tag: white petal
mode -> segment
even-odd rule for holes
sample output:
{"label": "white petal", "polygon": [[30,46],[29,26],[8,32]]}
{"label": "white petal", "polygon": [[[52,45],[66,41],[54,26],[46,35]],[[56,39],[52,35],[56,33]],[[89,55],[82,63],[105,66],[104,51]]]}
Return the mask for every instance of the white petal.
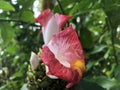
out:
{"label": "white petal", "polygon": [[52,16],[52,17],[49,21],[44,29],[43,34],[45,44],[48,44],[50,40],[51,40],[53,35],[60,31],[60,29],[55,18],[55,16]]}
{"label": "white petal", "polygon": [[36,69],[39,64],[39,60],[40,61],[38,56],[33,52],[31,52],[30,63],[32,67],[32,69]]}
{"label": "white petal", "polygon": [[53,79],[56,79],[59,78],[53,75],[48,74],[49,70],[48,66],[44,66],[46,67],[46,72],[47,76]]}

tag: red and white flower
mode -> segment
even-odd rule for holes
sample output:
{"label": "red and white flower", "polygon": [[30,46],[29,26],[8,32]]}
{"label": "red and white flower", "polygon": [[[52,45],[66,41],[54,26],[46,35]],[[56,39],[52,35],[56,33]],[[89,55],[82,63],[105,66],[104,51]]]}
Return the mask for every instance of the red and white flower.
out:
{"label": "red and white flower", "polygon": [[67,81],[68,83],[66,87],[67,88],[69,88],[79,81],[82,77],[83,73],[85,70],[85,60],[83,52],[82,47],[79,40],[76,32],[72,27],[71,25],[65,29],[63,28],[66,23],[71,17],[69,16],[58,14],[52,14],[50,10],[51,9],[46,9],[48,10],[43,11],[38,18],[34,19],[39,22],[42,27],[42,31],[45,44],[44,46],[43,44],[42,52],[40,56],[40,57],[44,63],[47,67],[48,69],[46,73],[48,76],[52,76],[51,75]]}

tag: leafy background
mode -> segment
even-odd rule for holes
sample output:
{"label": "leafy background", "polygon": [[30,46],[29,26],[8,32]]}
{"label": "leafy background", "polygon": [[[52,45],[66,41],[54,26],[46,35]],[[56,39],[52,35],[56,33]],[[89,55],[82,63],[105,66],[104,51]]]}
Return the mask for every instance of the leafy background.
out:
{"label": "leafy background", "polygon": [[[46,8],[50,8],[53,12],[54,13],[59,13],[68,15],[72,16],[72,19],[68,22],[71,23],[76,30],[80,39],[81,43],[83,47],[86,59],[86,68],[87,68],[82,80],[77,84],[69,90],[120,90],[120,0],[60,0],[58,3],[58,0],[0,0],[0,90],[27,90],[26,86],[27,82],[28,82],[26,78],[28,77],[27,74],[29,63],[30,65],[29,60],[31,51],[38,52],[43,43],[42,35],[41,33],[40,26],[36,23],[35,23],[34,19],[37,15],[36,11],[40,12]],[[40,89],[38,90],[42,90],[44,89]]]}

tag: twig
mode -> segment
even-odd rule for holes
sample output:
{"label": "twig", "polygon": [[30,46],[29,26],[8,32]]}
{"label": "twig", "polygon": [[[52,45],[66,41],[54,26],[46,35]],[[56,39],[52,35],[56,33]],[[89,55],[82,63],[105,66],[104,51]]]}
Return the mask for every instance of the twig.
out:
{"label": "twig", "polygon": [[57,0],[58,3],[61,10],[63,14],[65,14],[64,9],[63,9],[61,4],[59,0]]}
{"label": "twig", "polygon": [[19,20],[15,19],[8,19],[0,18],[0,22],[16,22],[20,23],[18,22],[22,23],[29,24],[33,26],[40,27],[39,25],[35,25],[34,23],[30,23]]}
{"label": "twig", "polygon": [[0,18],[0,22],[11,22],[9,21],[18,22],[22,22],[20,20],[10,19],[6,19]]}

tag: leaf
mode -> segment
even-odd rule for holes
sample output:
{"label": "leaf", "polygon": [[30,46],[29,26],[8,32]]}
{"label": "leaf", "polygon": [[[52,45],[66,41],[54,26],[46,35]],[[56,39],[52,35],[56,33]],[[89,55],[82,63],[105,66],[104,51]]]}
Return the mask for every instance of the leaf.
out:
{"label": "leaf", "polygon": [[18,2],[22,4],[23,8],[21,9],[26,10],[28,9],[33,7],[32,6],[34,1],[34,0],[18,0]]}
{"label": "leaf", "polygon": [[[64,6],[64,9],[65,13],[69,11],[68,9],[69,9],[71,5],[71,9],[73,7],[74,3],[81,1],[79,0],[61,0],[60,2],[62,6],[63,8]],[[59,3],[54,9],[54,13],[62,13],[61,8],[60,10]]]}
{"label": "leaf", "polygon": [[93,1],[89,0],[83,0],[80,2],[75,4],[73,8],[70,10],[69,15],[74,15],[75,16],[86,13],[87,12],[89,12],[96,9],[100,8],[100,2],[99,1],[91,0]]}
{"label": "leaf", "polygon": [[120,90],[120,82],[118,83],[113,87],[109,90]]}
{"label": "leaf", "polygon": [[115,77],[120,83],[120,65],[119,65],[115,68],[114,73]]}
{"label": "leaf", "polygon": [[10,3],[6,1],[0,0],[0,9],[4,10],[5,11],[15,11],[15,9]]}
{"label": "leaf", "polygon": [[[120,5],[117,1],[117,3],[112,0],[105,0],[101,3],[104,5],[104,10],[108,17],[111,23],[111,27],[113,28],[117,28],[120,23]],[[119,0],[119,2],[120,2],[120,1]]]}
{"label": "leaf", "polygon": [[106,90],[94,82],[91,81],[86,79],[82,79],[80,82],[70,89],[71,90]]}
{"label": "leaf", "polygon": [[6,48],[6,52],[7,52],[14,55],[16,53],[17,49],[18,48],[14,45],[10,45]]}
{"label": "leaf", "polygon": [[84,28],[80,30],[80,40],[83,47],[84,48],[88,48],[86,49],[91,48],[92,44],[92,38],[91,33],[88,29]]}
{"label": "leaf", "polygon": [[98,45],[100,46],[95,46],[94,50],[90,53],[92,54],[98,53],[104,50],[107,46],[105,45]]}
{"label": "leaf", "polygon": [[95,65],[96,61],[91,61],[85,66],[87,67],[86,71],[90,70],[90,69]]}
{"label": "leaf", "polygon": [[34,17],[32,12],[30,11],[23,11],[21,17],[19,18],[23,21],[28,22],[32,22],[30,23],[34,22]]}
{"label": "leaf", "polygon": [[104,88],[109,89],[115,86],[116,86],[117,82],[116,80],[108,78],[104,76],[100,76],[98,77],[97,77],[94,79],[96,82],[97,83]]}
{"label": "leaf", "polygon": [[21,72],[17,72],[13,74],[10,78],[12,80],[14,80],[23,76],[23,74]]}
{"label": "leaf", "polygon": [[14,37],[14,33],[13,28],[8,24],[10,23],[1,23],[0,28],[1,26],[1,36],[4,42],[4,44],[8,44],[12,39]]}

